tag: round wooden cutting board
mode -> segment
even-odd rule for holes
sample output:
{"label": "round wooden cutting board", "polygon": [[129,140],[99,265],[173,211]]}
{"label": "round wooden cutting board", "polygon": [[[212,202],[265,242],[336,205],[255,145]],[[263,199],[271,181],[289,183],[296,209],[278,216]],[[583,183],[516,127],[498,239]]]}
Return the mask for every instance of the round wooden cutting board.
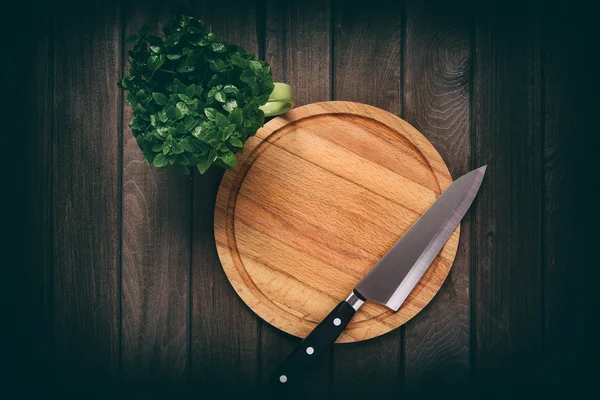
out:
{"label": "round wooden cutting board", "polygon": [[[348,102],[324,102],[297,108],[269,122],[246,142],[244,155],[238,155],[238,167],[226,172],[219,189],[215,213],[215,234],[219,256],[226,274],[237,293],[250,308],[270,324],[292,335],[304,337],[341,301],[345,299],[355,285],[452,182],[451,175],[437,151],[416,129],[395,115],[371,106]],[[441,286],[448,274],[457,251],[459,233],[457,229],[397,314],[377,303],[366,302],[336,342],[361,341],[387,333],[409,320],[429,303]]]}

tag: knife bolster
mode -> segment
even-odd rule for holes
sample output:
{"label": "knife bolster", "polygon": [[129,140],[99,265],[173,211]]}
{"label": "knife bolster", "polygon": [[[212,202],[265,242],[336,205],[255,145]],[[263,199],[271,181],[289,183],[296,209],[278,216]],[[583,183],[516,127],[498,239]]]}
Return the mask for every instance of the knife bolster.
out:
{"label": "knife bolster", "polygon": [[364,299],[360,298],[354,291],[352,291],[345,301],[351,305],[354,309],[356,312],[364,303]]}

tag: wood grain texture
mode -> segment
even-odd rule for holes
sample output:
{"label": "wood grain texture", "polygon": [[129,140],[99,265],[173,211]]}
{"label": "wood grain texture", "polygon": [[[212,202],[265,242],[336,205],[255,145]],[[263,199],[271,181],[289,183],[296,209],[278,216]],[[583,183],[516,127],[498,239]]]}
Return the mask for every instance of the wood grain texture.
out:
{"label": "wood grain texture", "polygon": [[[122,97],[116,86],[123,65],[121,37],[143,18],[164,19],[186,3],[191,14],[206,19],[220,36],[245,45],[272,64],[275,79],[292,84],[298,105],[337,99],[367,102],[406,117],[426,135],[446,160],[454,177],[477,165],[489,164],[488,174],[471,212],[470,226],[463,224],[459,252],[449,280],[431,304],[408,324],[403,337],[397,330],[371,341],[337,345],[310,373],[295,398],[373,396],[373,388],[390,388],[397,392],[406,366],[405,397],[410,397],[430,382],[441,383],[447,399],[467,376],[463,361],[468,352],[456,344],[465,338],[460,307],[449,303],[470,297],[470,361],[472,398],[576,398],[596,376],[593,340],[584,335],[583,297],[589,289],[587,274],[594,268],[586,253],[578,251],[590,228],[584,188],[593,191],[593,176],[577,181],[586,151],[592,151],[593,128],[588,122],[593,78],[583,63],[593,47],[586,46],[593,13],[581,3],[470,2],[465,12],[461,3],[411,2],[384,6],[380,2],[256,1],[149,3],[124,1],[45,4],[27,0],[4,5],[3,108],[7,150],[3,158],[7,181],[9,238],[3,278],[8,316],[1,331],[7,347],[4,397],[14,397],[13,386],[24,399],[39,393],[48,398],[121,398],[178,397],[185,389],[181,378],[189,374],[194,398],[216,397],[213,389],[250,393],[299,340],[260,320],[237,297],[220,266],[213,236],[214,204],[222,172],[213,169],[203,176],[195,175],[189,199],[172,183],[180,177],[139,169],[134,151],[121,136]],[[187,353],[174,345],[185,307],[177,290],[185,271],[178,269],[162,275],[157,266],[180,265],[187,255],[173,252],[184,247],[172,229],[161,231],[165,247],[153,249],[149,226],[179,227],[189,203],[193,236],[190,281]],[[465,47],[464,23],[472,17],[471,143],[464,142]],[[130,302],[122,304],[131,321],[120,315],[119,264],[121,247]],[[471,293],[450,290],[466,283],[454,277],[471,255]],[[121,363],[123,381],[115,394],[112,388]],[[126,225],[121,239],[121,198],[133,201],[122,206]],[[577,226],[577,218],[585,212],[587,226]],[[180,353],[186,353],[188,370],[183,370]],[[446,323],[442,309],[456,317]],[[119,163],[122,154],[132,162]],[[134,178],[120,180],[121,173]]]}
{"label": "wood grain texture", "polygon": [[298,1],[280,2],[268,0],[266,8],[266,22],[265,26],[266,34],[265,59],[272,67],[274,80],[284,82],[292,85],[294,92],[295,104],[299,106],[331,99],[331,80],[330,35],[331,31],[330,18],[330,6],[329,1]]}
{"label": "wood grain texture", "polygon": [[[583,80],[582,62],[575,55],[585,53],[579,29],[578,8],[565,4],[542,16],[541,41],[543,79],[542,83],[544,123],[543,132],[544,189],[543,194],[543,320],[543,346],[547,371],[546,381],[550,390],[556,392],[556,388],[574,387],[572,396],[585,395],[585,387],[575,384],[586,370],[584,360],[587,352],[584,337],[584,280],[585,268],[578,267],[587,264],[588,254],[577,260],[574,249],[583,230],[577,228],[577,212],[585,213],[585,208],[577,204],[578,186],[573,178],[576,174],[576,159],[583,144],[576,141],[585,130],[582,125],[585,115],[585,98],[579,96],[579,87],[588,84]],[[556,29],[557,23],[564,27],[560,32]]]}
{"label": "wood grain texture", "polygon": [[[271,121],[246,143],[244,155],[239,156],[239,166],[226,172],[218,193],[215,212],[215,235],[220,259],[228,278],[238,294],[258,315],[271,324],[295,336],[306,337],[331,310],[350,293],[353,287],[416,221],[452,181],[445,165],[439,155],[420,133],[398,117],[377,108],[351,102],[323,102],[301,107]],[[338,339],[338,343],[366,340],[389,332],[405,322],[421,310],[435,294],[447,276],[456,252],[459,234],[457,230],[397,313],[371,301],[362,307]]]}
{"label": "wood grain texture", "polygon": [[[241,393],[252,394],[257,388],[259,377],[258,363],[259,359],[257,318],[235,294],[224,273],[217,255],[213,231],[214,205],[218,186],[222,176],[222,170],[212,169],[202,176],[194,174],[193,216],[192,317],[192,352],[191,379],[195,391],[203,392],[216,390],[220,393]],[[256,4],[251,1],[225,1],[217,3],[208,3],[194,6],[194,13],[206,21],[207,28],[212,30],[223,40],[242,46],[247,51],[258,52],[258,33],[256,27]]]}
{"label": "wood grain texture", "polygon": [[[356,1],[336,1],[333,5],[333,59],[332,76],[333,99],[367,103],[400,116],[402,110],[401,83],[402,59],[401,55],[403,6],[403,2],[380,2],[374,5],[373,3]],[[374,340],[355,345],[334,346],[333,389],[336,398],[342,398],[355,393],[374,395],[378,393],[395,396],[399,394],[402,378],[402,362],[401,345],[402,329]]]}
{"label": "wood grain texture", "polygon": [[334,1],[332,5],[334,16],[333,39],[333,99],[366,103],[399,115],[402,108],[400,92],[402,62],[401,55],[401,27],[403,8],[401,2],[374,5],[358,0]]}
{"label": "wood grain texture", "polygon": [[[286,82],[291,85],[294,91],[296,107],[316,102],[331,100],[331,18],[329,1],[288,1],[284,2],[268,0],[266,4],[265,17],[265,59],[272,67],[274,81]],[[274,369],[293,349],[300,341],[261,321],[261,381],[266,382]],[[328,395],[331,375],[331,353],[323,355],[318,365],[306,374],[305,379],[306,384],[295,394],[299,398],[313,397],[324,398]]]}
{"label": "wood grain texture", "polygon": [[[423,133],[440,153],[455,178],[459,177],[475,167],[470,162],[470,101],[471,23],[467,2],[449,3],[433,0],[429,1],[409,1],[407,5],[405,51],[405,86],[404,97],[405,119]],[[469,383],[469,360],[470,336],[469,316],[470,230],[471,220],[469,212],[461,223],[461,234],[457,256],[449,276],[433,302],[405,326],[404,346],[405,360],[405,395],[412,397],[442,393],[446,396],[461,394]]]}
{"label": "wood grain texture", "polygon": [[54,326],[57,384],[70,392],[101,392],[109,389],[117,378],[119,361],[119,305],[118,278],[120,254],[120,218],[121,194],[120,169],[121,95],[117,86],[121,68],[121,16],[119,7],[108,2],[91,9],[78,7],[67,10],[58,9],[55,15],[54,62],[53,174],[54,202]]}
{"label": "wood grain texture", "polygon": [[0,340],[10,344],[3,356],[4,363],[11,366],[3,373],[3,392],[6,396],[17,391],[24,398],[31,398],[40,392],[40,388],[30,385],[29,375],[37,376],[38,385],[50,391],[54,388],[54,378],[49,372],[53,366],[52,297],[52,186],[51,136],[53,87],[50,77],[53,71],[52,56],[52,21],[50,7],[42,6],[39,13],[30,14],[31,1],[8,5],[9,15],[14,6],[15,19],[0,28],[4,37],[19,37],[4,49],[5,62],[2,68],[3,91],[11,94],[11,101],[4,102],[2,112],[6,132],[11,132],[11,151],[3,162],[5,172],[10,171],[4,181],[10,195],[5,196],[3,222],[9,233],[3,239],[3,267],[2,303],[5,309],[5,318]]}
{"label": "wood grain texture", "polygon": [[[122,380],[125,385],[148,392],[168,394],[178,390],[178,384],[187,381],[188,365],[189,282],[191,231],[191,179],[174,171],[159,172],[146,163],[128,124],[132,117],[131,107],[124,105],[123,160],[123,225],[122,246],[123,250],[122,279]],[[176,14],[170,7],[151,2],[128,2],[124,11],[125,27],[125,37],[132,35],[145,23],[151,24],[157,32],[161,24],[170,21]],[[125,57],[123,66],[125,73],[129,68],[129,62]],[[132,45],[127,45],[125,51],[129,50]]]}
{"label": "wood grain texture", "polygon": [[502,2],[494,5],[481,5],[477,7],[476,49],[473,108],[474,117],[476,164],[488,164],[487,174],[474,208],[473,238],[472,247],[474,287],[472,316],[475,327],[475,379],[482,389],[499,388],[501,379],[505,391],[511,394],[516,385],[531,385],[536,378],[541,340],[541,221],[542,165],[540,119],[540,58],[534,5],[528,2]]}

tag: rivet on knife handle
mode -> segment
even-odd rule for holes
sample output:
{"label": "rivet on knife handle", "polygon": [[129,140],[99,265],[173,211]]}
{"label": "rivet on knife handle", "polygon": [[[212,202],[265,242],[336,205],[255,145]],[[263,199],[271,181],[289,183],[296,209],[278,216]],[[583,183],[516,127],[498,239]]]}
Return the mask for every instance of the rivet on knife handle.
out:
{"label": "rivet on knife handle", "polygon": [[321,322],[276,369],[273,375],[272,381],[278,385],[288,385],[298,381],[300,376],[332,345],[342,332],[350,321],[356,312],[362,305],[365,302],[352,292],[347,299],[338,304]]}

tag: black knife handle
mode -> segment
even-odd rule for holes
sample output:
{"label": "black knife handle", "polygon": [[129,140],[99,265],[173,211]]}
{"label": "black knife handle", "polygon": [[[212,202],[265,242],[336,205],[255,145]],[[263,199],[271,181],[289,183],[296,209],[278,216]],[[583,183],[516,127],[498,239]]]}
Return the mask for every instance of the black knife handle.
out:
{"label": "black knife handle", "polygon": [[330,313],[287,357],[276,369],[272,377],[273,384],[277,386],[285,386],[292,385],[297,382],[301,376],[336,340],[345,328],[363,302],[359,297],[352,293],[348,299],[341,302]]}

